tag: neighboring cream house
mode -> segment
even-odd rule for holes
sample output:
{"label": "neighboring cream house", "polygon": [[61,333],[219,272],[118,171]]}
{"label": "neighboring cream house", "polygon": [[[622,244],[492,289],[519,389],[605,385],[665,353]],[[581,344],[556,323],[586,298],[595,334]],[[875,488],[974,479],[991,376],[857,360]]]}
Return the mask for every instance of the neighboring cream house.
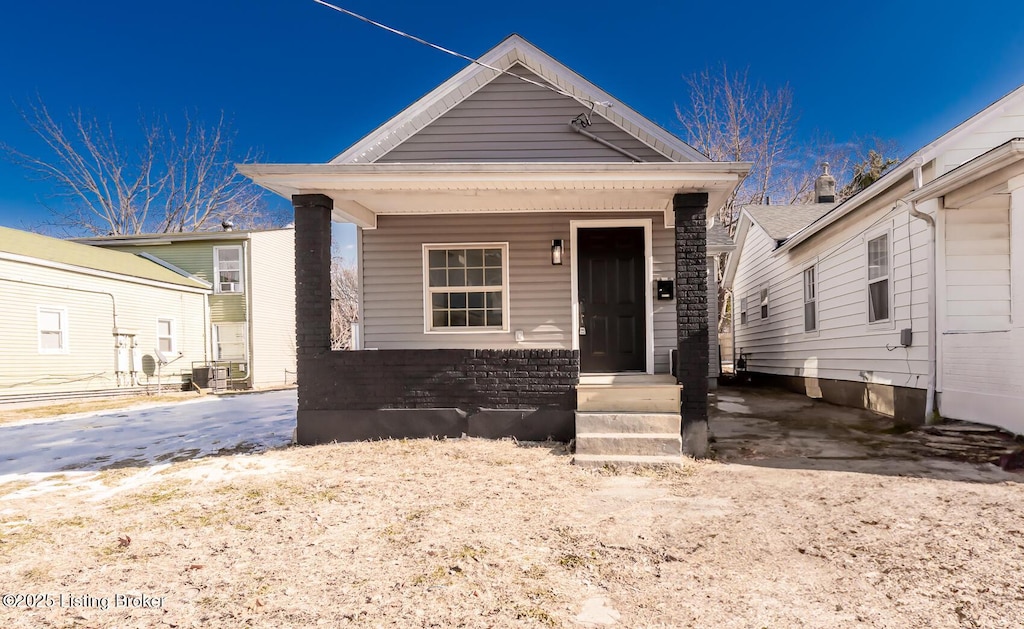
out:
{"label": "neighboring cream house", "polygon": [[233,388],[260,388],[294,383],[296,378],[295,321],[294,229],[280,229],[131,235],[76,239],[80,243],[144,256],[211,283],[212,291],[209,297],[209,318],[210,360],[229,367],[229,380]]}
{"label": "neighboring cream house", "polygon": [[905,420],[922,421],[936,416],[983,422],[1024,434],[1024,281],[1024,139],[1024,90],[1022,86],[910,156],[865,190],[842,203],[811,206],[751,206],[743,209],[736,236],[738,249],[728,262],[725,284],[733,292],[735,351],[748,371],[833,402],[867,407]]}
{"label": "neighboring cream house", "polygon": [[193,361],[205,360],[208,340],[207,296],[211,293],[210,283],[134,255],[91,247],[0,226],[0,402],[60,397],[86,393],[98,395],[121,392],[159,383],[180,389]]}

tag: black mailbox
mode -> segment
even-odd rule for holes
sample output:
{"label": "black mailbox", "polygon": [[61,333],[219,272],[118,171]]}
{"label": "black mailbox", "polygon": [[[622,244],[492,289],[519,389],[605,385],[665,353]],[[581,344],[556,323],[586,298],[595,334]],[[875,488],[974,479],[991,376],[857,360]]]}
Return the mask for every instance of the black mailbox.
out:
{"label": "black mailbox", "polygon": [[657,300],[672,300],[674,297],[674,282],[671,280],[656,280],[657,294]]}

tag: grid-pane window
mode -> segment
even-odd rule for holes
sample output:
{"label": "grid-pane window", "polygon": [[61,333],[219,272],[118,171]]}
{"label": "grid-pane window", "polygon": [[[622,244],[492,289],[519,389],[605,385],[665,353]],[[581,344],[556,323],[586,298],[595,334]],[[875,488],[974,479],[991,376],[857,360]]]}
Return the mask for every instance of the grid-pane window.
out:
{"label": "grid-pane window", "polygon": [[747,324],[747,297],[740,298],[739,319],[740,324]]}
{"label": "grid-pane window", "polygon": [[883,321],[890,319],[889,308],[889,239],[888,234],[884,234],[868,241],[868,300],[869,322]]}
{"label": "grid-pane window", "polygon": [[768,288],[769,287],[765,286],[760,289],[760,313],[761,319],[767,319],[769,315],[769,293]]}
{"label": "grid-pane window", "polygon": [[215,360],[224,361],[244,362],[246,358],[246,327],[244,323],[222,323],[214,325],[216,346],[215,351]]}
{"label": "grid-pane window", "polygon": [[242,247],[238,246],[214,247],[215,279],[215,288],[217,293],[240,293],[245,291],[242,282]]}
{"label": "grid-pane window", "polygon": [[429,330],[447,330],[463,328],[476,329],[506,329],[505,312],[506,301],[505,284],[506,247],[502,245],[483,245],[472,247],[459,247],[451,246],[426,248],[427,278],[427,291],[429,303]]}
{"label": "grid-pane window", "polygon": [[174,321],[170,319],[158,319],[157,332],[158,349],[164,353],[170,353],[175,351],[174,325]]}
{"label": "grid-pane window", "polygon": [[39,353],[67,353],[67,330],[66,311],[61,308],[47,308],[39,307],[38,312]]}
{"label": "grid-pane window", "polygon": [[816,303],[817,303],[816,271],[815,266],[804,270],[804,309],[805,331],[813,331],[817,329]]}

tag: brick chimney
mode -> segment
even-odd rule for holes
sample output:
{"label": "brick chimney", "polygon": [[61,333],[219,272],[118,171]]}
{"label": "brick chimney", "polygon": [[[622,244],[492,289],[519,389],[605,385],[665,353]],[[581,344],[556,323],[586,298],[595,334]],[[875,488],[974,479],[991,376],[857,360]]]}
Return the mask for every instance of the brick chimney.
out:
{"label": "brick chimney", "polygon": [[836,180],[829,172],[829,162],[823,162],[823,173],[815,180],[815,203],[834,203],[836,199]]}

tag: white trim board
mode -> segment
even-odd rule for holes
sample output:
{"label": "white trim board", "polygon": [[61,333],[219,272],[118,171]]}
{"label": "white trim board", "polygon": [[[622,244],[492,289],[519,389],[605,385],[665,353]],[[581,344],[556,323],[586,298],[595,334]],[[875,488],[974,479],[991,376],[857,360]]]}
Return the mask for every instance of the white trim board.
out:
{"label": "white trim board", "polygon": [[[576,95],[577,100],[612,103],[612,107],[596,106],[596,113],[673,161],[710,161],[703,154],[663,129],[567,67],[519,35],[513,34],[479,57],[480,62],[504,70],[518,63],[565,92]],[[358,141],[333,159],[330,163],[372,163],[429,124],[449,111],[498,76],[495,71],[476,63],[472,63]]]}
{"label": "white trim board", "polygon": [[653,244],[652,239],[653,221],[649,218],[637,219],[614,219],[570,220],[570,267],[571,288],[570,297],[571,327],[571,349],[579,351],[579,306],[578,259],[578,229],[583,228],[622,227],[644,227],[644,245],[645,305],[645,316],[646,374],[654,374],[654,362],[653,279]]}

